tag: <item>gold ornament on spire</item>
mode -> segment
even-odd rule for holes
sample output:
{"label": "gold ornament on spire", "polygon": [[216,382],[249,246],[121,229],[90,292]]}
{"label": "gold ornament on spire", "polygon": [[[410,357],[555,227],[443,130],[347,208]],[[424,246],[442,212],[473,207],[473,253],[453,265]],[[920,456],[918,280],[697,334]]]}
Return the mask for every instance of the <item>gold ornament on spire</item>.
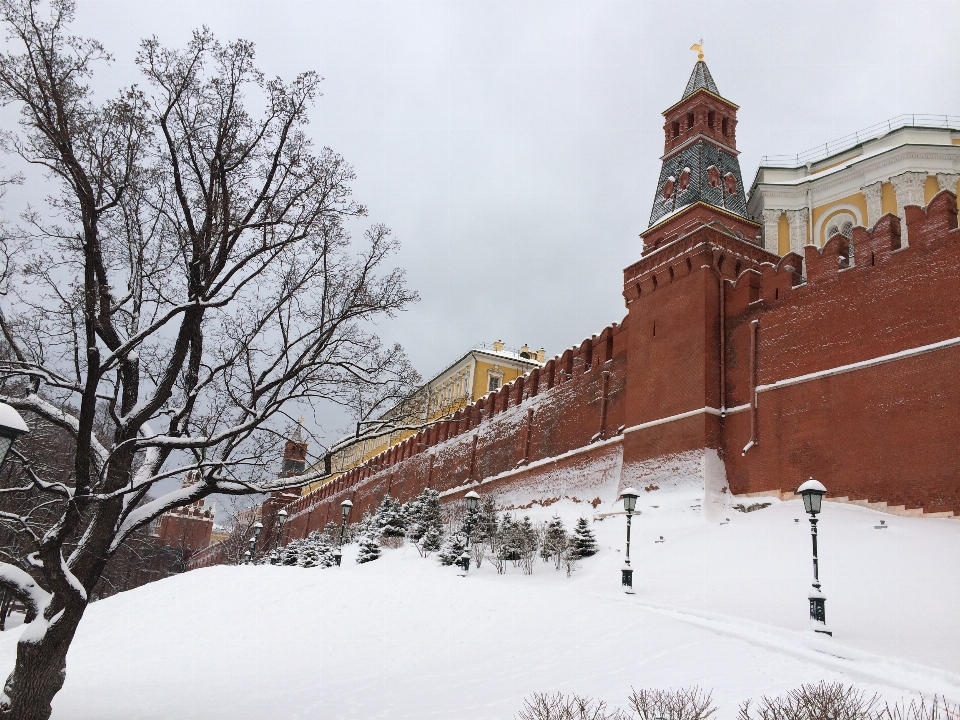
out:
{"label": "gold ornament on spire", "polygon": [[702,38],[699,43],[692,45],[690,49],[698,52],[698,61],[704,61],[704,54],[702,46],[703,40],[702,42]]}

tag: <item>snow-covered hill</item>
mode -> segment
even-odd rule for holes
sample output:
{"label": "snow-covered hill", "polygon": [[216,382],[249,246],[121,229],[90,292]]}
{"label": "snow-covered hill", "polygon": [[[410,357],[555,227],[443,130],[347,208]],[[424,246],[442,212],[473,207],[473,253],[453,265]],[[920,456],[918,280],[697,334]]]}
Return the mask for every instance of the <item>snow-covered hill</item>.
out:
{"label": "snow-covered hill", "polygon": [[[821,574],[833,640],[807,632],[806,592],[811,577],[809,528],[799,501],[781,502],[747,514],[729,510],[729,522],[706,522],[700,510],[702,491],[692,484],[642,494],[632,554],[639,570],[636,596],[624,595],[619,583],[626,518],[617,514],[592,523],[602,550],[570,578],[539,561],[532,577],[511,566],[499,577],[487,562],[467,578],[408,547],[386,551],[377,562],[356,566],[349,550],[342,568],[219,567],[196,571],[121,594],[91,606],[70,652],[67,683],[55,703],[54,720],[365,718],[511,718],[532,691],[555,690],[585,694],[623,705],[630,688],[700,686],[712,690],[722,719],[732,718],[743,699],[782,692],[805,682],[835,678],[895,700],[922,692],[960,701],[960,521],[893,517],[854,506],[827,503],[820,520]],[[576,519],[616,511],[612,496],[600,507],[569,501],[518,511],[537,520],[559,513],[569,529]],[[18,628],[0,635],[0,673],[12,667]]]}

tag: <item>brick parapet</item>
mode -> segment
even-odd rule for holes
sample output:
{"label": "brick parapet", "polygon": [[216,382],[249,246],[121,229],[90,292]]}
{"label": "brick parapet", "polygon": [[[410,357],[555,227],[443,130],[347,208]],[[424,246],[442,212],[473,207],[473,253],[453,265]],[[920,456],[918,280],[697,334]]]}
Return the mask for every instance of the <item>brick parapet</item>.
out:
{"label": "brick parapet", "polygon": [[[623,271],[628,318],[548,361],[545,365],[289,505],[291,538],[340,520],[339,503],[349,497],[355,504],[354,521],[377,506],[386,493],[405,501],[430,486],[455,499],[472,486],[497,487],[533,482],[555,458],[599,446],[622,433],[622,484],[631,482],[630,468],[644,460],[702,448],[716,448],[725,461],[730,490],[736,493],[773,492],[815,475],[836,495],[930,512],[960,512],[960,413],[960,344],[909,356],[910,350],[960,336],[960,235],[955,194],[944,190],[924,208],[906,207],[910,243],[902,243],[899,217],[885,214],[872,228],[855,228],[852,241],[836,236],[823,246],[780,258],[717,227],[705,227],[661,247]],[[814,373],[825,373],[782,388],[777,383]],[[875,365],[872,360],[901,351],[909,355]],[[833,370],[856,363],[866,364],[834,376]]]}

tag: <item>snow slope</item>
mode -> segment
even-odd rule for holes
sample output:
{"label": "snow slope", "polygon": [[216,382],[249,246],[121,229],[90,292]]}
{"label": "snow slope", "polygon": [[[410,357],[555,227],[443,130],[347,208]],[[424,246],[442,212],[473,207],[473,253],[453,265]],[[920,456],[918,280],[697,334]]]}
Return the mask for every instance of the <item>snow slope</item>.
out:
{"label": "snow slope", "polygon": [[[617,514],[592,523],[602,550],[570,578],[539,561],[532,577],[511,566],[499,577],[487,562],[467,578],[406,546],[365,565],[354,565],[351,547],[342,568],[215,567],[164,580],[91,605],[71,650],[66,685],[54,704],[54,720],[208,718],[511,718],[532,691],[578,692],[623,705],[630,688],[700,685],[713,691],[721,719],[734,718],[740,701],[822,679],[840,679],[894,700],[922,693],[960,702],[960,521],[894,517],[855,506],[826,503],[820,526],[822,579],[833,640],[806,631],[806,592],[811,574],[809,529],[799,501],[779,502],[750,514],[728,511],[729,522],[706,522],[701,513],[702,487],[682,483],[641,496],[632,552],[639,577],[636,596],[626,596],[618,585],[626,518]],[[617,511],[611,496],[598,508],[569,501],[518,511],[539,520],[560,513],[569,529],[576,519]],[[18,628],[0,635],[0,672],[6,675],[13,663]]]}

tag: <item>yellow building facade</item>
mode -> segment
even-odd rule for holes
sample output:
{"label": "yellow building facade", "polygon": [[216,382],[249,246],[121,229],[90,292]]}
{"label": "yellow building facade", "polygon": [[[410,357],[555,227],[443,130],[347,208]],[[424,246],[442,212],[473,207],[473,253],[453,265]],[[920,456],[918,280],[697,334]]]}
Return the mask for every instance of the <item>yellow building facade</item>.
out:
{"label": "yellow building facade", "polygon": [[[506,348],[502,342],[498,341],[489,345],[478,344],[419,388],[407,402],[388,411],[378,419],[385,424],[387,431],[379,434],[374,430],[367,439],[358,442],[355,438],[345,438],[331,447],[331,476],[323,482],[328,482],[346,471],[363,463],[417,432],[416,428],[445,418],[545,363],[545,350],[532,351],[526,344],[518,350]],[[309,486],[304,492],[308,492],[323,483]],[[390,431],[390,424],[395,424],[398,428]]]}
{"label": "yellow building facade", "polygon": [[[750,191],[748,210],[752,217],[763,223],[762,240],[765,249],[783,255],[791,251],[801,253],[807,244],[822,246],[836,233],[851,237],[853,226],[872,227],[882,214],[893,213],[904,219],[903,208],[907,205],[926,205],[939,190],[948,189],[957,193],[960,179],[960,119],[946,116],[903,116],[797,156],[763,157]],[[903,223],[904,241],[909,243]]]}

